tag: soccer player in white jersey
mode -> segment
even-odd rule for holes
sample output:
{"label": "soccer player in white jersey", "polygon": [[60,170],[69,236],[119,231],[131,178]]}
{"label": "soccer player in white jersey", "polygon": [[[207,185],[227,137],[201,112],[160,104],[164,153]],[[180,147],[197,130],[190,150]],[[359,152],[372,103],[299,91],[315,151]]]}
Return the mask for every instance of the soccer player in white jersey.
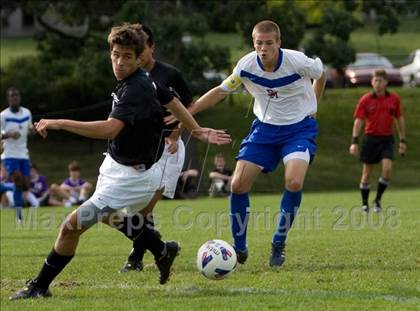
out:
{"label": "soccer player in white jersey", "polygon": [[[281,266],[285,259],[285,240],[301,202],[303,184],[306,172],[316,150],[317,123],[314,117],[317,110],[317,103],[323,92],[325,85],[325,76],[320,58],[312,59],[300,52],[281,48],[280,30],[277,24],[271,21],[262,21],[255,25],[252,34],[255,51],[251,52],[240,59],[230,76],[220,85],[210,90],[193,104],[189,110],[194,114],[213,106],[235,90],[242,84],[255,99],[253,110],[256,118],[252,124],[248,136],[242,141],[231,185],[230,209],[231,213],[231,228],[239,263],[244,263],[248,256],[248,250],[246,242],[246,230],[250,211],[249,192],[260,171],[267,172],[273,171],[282,159],[285,166],[285,187],[280,206],[280,221],[272,241],[272,252],[269,262],[270,266]],[[167,117],[166,121],[170,123],[173,119]]]}
{"label": "soccer player in white jersey", "polygon": [[18,221],[22,221],[22,216],[21,209],[23,205],[23,200],[22,193],[29,189],[30,181],[30,172],[31,166],[27,144],[27,135],[33,133],[32,115],[28,109],[20,106],[21,98],[19,90],[14,87],[10,87],[7,91],[7,96],[9,107],[3,110],[0,114],[1,134],[1,138],[4,142],[4,149],[1,155],[1,159],[3,164],[14,183],[13,199],[16,211],[16,216]]}

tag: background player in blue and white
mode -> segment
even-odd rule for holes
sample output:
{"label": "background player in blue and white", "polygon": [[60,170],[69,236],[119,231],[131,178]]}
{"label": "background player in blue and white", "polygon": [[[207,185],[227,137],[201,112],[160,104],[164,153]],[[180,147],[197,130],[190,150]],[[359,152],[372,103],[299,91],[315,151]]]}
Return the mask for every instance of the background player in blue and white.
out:
{"label": "background player in blue and white", "polygon": [[5,109],[0,113],[1,134],[4,149],[1,155],[1,159],[3,164],[14,183],[13,199],[16,211],[16,216],[19,222],[22,218],[21,209],[23,205],[23,191],[29,190],[30,180],[30,170],[31,166],[27,144],[27,135],[34,133],[31,112],[26,108],[20,106],[21,100],[21,96],[19,90],[14,87],[10,87],[7,91],[7,96],[9,107]]}
{"label": "background player in blue and white", "polygon": [[312,59],[300,52],[286,49],[280,49],[280,30],[277,24],[271,21],[263,21],[255,25],[252,35],[255,51],[246,55],[238,62],[231,75],[220,85],[206,93],[191,106],[190,111],[193,114],[211,107],[236,90],[242,83],[255,100],[253,110],[256,117],[246,138],[242,141],[232,181],[230,202],[231,216],[231,227],[239,263],[244,263],[248,256],[246,240],[246,230],[250,211],[249,192],[260,171],[269,172],[275,169],[279,161],[283,160],[285,167],[285,187],[280,206],[281,213],[279,225],[273,237],[270,266],[281,266],[286,258],[284,251],[286,236],[301,202],[303,185],[306,172],[316,150],[317,123],[313,116],[317,110],[317,103],[323,92],[325,85],[325,76],[320,58]]}

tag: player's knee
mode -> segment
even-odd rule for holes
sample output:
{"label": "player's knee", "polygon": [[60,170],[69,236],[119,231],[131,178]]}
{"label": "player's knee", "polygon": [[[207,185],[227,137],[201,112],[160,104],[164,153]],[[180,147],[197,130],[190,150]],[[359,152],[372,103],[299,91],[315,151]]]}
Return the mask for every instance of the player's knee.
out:
{"label": "player's knee", "polygon": [[250,187],[244,183],[237,179],[233,179],[231,185],[231,192],[234,193],[238,194],[242,193],[246,193],[250,191]]}
{"label": "player's knee", "polygon": [[68,219],[66,220],[65,220],[61,227],[60,232],[60,238],[63,239],[69,239],[76,238],[81,235],[83,231],[82,230],[81,226],[78,226],[78,224],[73,222]]}
{"label": "player's knee", "polygon": [[60,186],[56,184],[52,184],[49,189],[51,194],[56,194],[58,191]]}
{"label": "player's knee", "polygon": [[302,180],[295,178],[291,178],[286,180],[285,186],[288,191],[295,192],[302,190],[303,186],[303,180]]}

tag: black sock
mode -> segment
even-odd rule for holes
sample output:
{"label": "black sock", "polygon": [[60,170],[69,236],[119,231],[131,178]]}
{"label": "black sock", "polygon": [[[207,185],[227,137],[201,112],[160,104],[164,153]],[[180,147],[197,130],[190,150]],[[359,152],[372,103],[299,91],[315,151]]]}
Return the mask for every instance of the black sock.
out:
{"label": "black sock", "polygon": [[377,192],[375,200],[375,202],[380,202],[383,194],[390,182],[390,180],[387,180],[382,177],[380,177],[378,183]]}
{"label": "black sock", "polygon": [[[128,258],[128,261],[133,262],[138,262],[142,261],[145,253],[147,249],[147,246],[143,237],[139,237],[139,238],[133,241],[133,248]],[[145,218],[146,226],[151,229],[154,230],[154,223],[153,216],[150,214]],[[155,235],[156,233],[158,235],[158,239],[161,239],[161,236],[159,232],[155,230]]]}
{"label": "black sock", "polygon": [[361,183],[360,186],[360,190],[362,198],[362,205],[368,205],[368,200],[369,196],[370,186],[368,183]]}
{"label": "black sock", "polygon": [[69,256],[63,256],[59,254],[53,249],[49,254],[45,260],[43,265],[37,277],[36,276],[36,281],[39,286],[40,287],[45,289],[48,288],[51,283],[54,279],[64,268],[72,259],[75,255]]}
{"label": "black sock", "polygon": [[157,234],[158,232],[153,229],[147,228],[149,227],[145,227],[144,231],[142,233],[137,239],[141,239],[144,243],[145,248],[151,252],[156,260],[158,260],[162,258],[162,257],[166,255],[166,244],[161,240],[160,235],[161,234]]}
{"label": "black sock", "polygon": [[123,222],[116,227],[116,229],[123,233],[125,236],[131,240],[134,240],[141,235],[145,227],[145,221],[144,217],[140,214],[134,214],[136,215],[124,217]]}

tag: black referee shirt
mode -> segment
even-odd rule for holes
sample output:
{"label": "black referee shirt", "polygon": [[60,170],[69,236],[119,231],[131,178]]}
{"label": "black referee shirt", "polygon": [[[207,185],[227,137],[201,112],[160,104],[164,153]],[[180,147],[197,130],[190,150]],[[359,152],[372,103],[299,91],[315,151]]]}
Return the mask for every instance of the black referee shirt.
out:
{"label": "black referee shirt", "polygon": [[116,88],[112,94],[113,100],[112,110],[109,117],[117,119],[124,122],[124,126],[118,135],[113,139],[108,141],[108,152],[114,160],[123,165],[135,165],[144,164],[147,169],[155,163],[160,157],[164,146],[162,139],[162,135],[164,127],[163,116],[164,109],[162,106],[170,102],[174,98],[169,90],[160,87],[157,82],[155,86],[144,71],[138,68],[132,75],[118,82]]}

